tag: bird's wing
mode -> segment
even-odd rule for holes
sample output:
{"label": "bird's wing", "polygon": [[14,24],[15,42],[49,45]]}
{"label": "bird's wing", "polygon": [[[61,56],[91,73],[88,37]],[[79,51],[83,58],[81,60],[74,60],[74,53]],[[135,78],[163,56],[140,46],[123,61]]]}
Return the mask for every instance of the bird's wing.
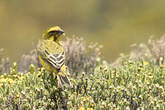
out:
{"label": "bird's wing", "polygon": [[62,46],[52,41],[51,41],[45,40],[47,41],[41,41],[39,46],[38,47],[38,51],[39,55],[43,58],[42,59],[52,66],[58,70],[63,66],[65,58],[64,50]]}

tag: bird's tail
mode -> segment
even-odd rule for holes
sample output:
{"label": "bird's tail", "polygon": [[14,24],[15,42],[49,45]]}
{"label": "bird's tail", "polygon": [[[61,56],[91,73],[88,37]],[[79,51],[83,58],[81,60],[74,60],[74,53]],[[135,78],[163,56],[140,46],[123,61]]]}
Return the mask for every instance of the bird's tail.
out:
{"label": "bird's tail", "polygon": [[58,82],[58,87],[63,88],[65,86],[72,88],[72,85],[68,77],[68,75],[64,74],[61,73],[63,72],[59,72],[57,76]]}

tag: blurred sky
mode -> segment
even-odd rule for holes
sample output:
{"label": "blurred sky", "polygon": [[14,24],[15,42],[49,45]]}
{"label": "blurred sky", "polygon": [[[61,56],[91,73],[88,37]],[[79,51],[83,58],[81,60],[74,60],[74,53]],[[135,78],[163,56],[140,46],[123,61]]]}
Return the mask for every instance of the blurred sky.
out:
{"label": "blurred sky", "polygon": [[0,48],[4,48],[7,55],[13,60],[17,60],[23,53],[27,53],[33,48],[35,48],[37,42],[41,35],[48,27],[56,25],[62,26],[67,35],[68,38],[74,35],[84,37],[87,41],[92,42],[97,42],[103,45],[105,47],[102,49],[104,57],[109,60],[113,60],[119,56],[122,52],[126,53],[130,50],[130,45],[134,43],[147,42],[147,39],[152,35],[159,37],[164,34],[165,24],[165,6],[164,8],[165,1],[161,0],[0,0]]}

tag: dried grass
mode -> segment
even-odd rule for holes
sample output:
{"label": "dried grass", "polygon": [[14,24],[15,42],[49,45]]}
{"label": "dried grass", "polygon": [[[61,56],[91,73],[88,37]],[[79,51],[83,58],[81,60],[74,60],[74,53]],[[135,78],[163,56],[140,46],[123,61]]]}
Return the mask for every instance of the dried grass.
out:
{"label": "dried grass", "polygon": [[4,57],[4,50],[2,47],[0,50],[0,74],[5,73],[9,73],[10,69],[10,62],[8,57]]}
{"label": "dried grass", "polygon": [[[72,38],[67,38],[66,41],[62,42],[63,44],[66,55],[66,64],[69,68],[69,70],[72,75],[76,75],[79,73],[85,72],[86,73],[93,73],[94,69],[94,67],[98,64],[101,54],[100,50],[102,47],[103,46],[96,44],[98,43],[90,43],[89,45],[87,44],[86,43],[82,37],[70,37]],[[37,53],[36,49],[34,49],[27,54],[23,54],[19,60],[18,63],[18,71],[22,72],[26,72],[30,70],[29,69],[30,64],[34,64],[37,67],[41,67],[40,63],[39,62],[37,55]],[[7,58],[5,59],[0,56],[0,72],[4,72],[9,71],[9,59]],[[4,53],[2,52],[0,51],[0,53]]]}
{"label": "dried grass", "polygon": [[99,62],[99,58],[100,60],[101,53],[100,48],[101,50],[102,46],[97,44],[98,43],[90,43],[89,45],[87,44],[86,43],[83,38],[77,37],[74,37],[70,38],[66,38],[68,39],[64,42],[63,43],[64,48],[66,53],[66,64],[69,68],[71,73],[73,73],[77,76],[78,73],[83,73],[81,72],[89,73],[93,73],[95,65],[96,66]]}
{"label": "dried grass", "polygon": [[138,59],[142,58],[148,61],[152,61],[151,60],[156,62],[156,64],[164,64],[165,62],[164,63],[165,53],[165,35],[164,35],[158,40],[153,40],[153,38],[151,37],[149,38],[148,43],[149,44],[140,43],[142,44],[138,45],[135,44],[131,46],[132,48],[132,49],[129,56],[130,59]]}
{"label": "dried grass", "polygon": [[111,66],[119,66],[121,65],[123,60],[126,59],[133,59],[140,60],[142,59],[150,62],[154,62],[155,64],[160,65],[165,64],[164,57],[165,59],[165,35],[163,35],[160,39],[156,40],[154,40],[151,36],[149,39],[147,44],[142,43],[138,45],[136,44],[132,44],[131,46],[131,50],[129,54],[127,55],[121,54],[121,58],[120,56],[116,61],[111,64]]}

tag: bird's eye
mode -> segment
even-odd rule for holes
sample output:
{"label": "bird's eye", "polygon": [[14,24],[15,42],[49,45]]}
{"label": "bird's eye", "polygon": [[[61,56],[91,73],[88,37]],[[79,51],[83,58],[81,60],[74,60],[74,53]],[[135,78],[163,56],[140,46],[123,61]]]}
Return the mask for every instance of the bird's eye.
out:
{"label": "bird's eye", "polygon": [[48,34],[50,36],[55,35],[59,32],[55,31],[50,31]]}
{"label": "bird's eye", "polygon": [[61,31],[50,31],[48,34],[48,36],[56,36],[56,37],[61,35],[65,32]]}
{"label": "bird's eye", "polygon": [[56,31],[50,31],[49,34],[57,33],[56,32]]}

